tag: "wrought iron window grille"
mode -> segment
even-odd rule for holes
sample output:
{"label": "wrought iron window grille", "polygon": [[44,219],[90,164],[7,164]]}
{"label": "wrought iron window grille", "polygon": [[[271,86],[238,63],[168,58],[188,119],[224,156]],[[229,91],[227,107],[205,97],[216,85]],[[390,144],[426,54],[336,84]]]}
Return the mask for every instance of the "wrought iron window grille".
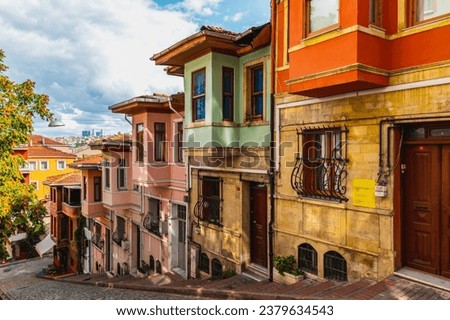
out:
{"label": "wrought iron window grille", "polygon": [[[219,178],[211,177],[199,177],[199,193],[199,197],[197,202],[194,208],[194,216],[197,220],[197,226],[199,226],[199,222],[202,221],[216,225],[222,228],[222,219],[221,214],[223,197],[222,196],[222,184],[223,180]],[[202,189],[206,187],[208,194],[204,194],[205,190]],[[207,184],[204,187],[205,182]]]}
{"label": "wrought iron window grille", "polygon": [[92,243],[101,250],[103,249],[104,245],[104,240],[102,239],[100,234],[94,234],[92,237]]}
{"label": "wrought iron window grille", "polygon": [[324,254],[324,278],[331,280],[343,281],[347,281],[347,265],[346,261],[344,257],[338,253],[334,251],[330,251]]}
{"label": "wrought iron window grille", "polygon": [[113,234],[112,236],[112,240],[117,244],[120,246],[121,246],[122,240],[126,241],[127,240],[124,234],[119,232],[117,229]]}
{"label": "wrought iron window grille", "polygon": [[345,195],[346,191],[347,169],[348,162],[346,145],[348,129],[337,127],[322,128],[313,128],[301,130],[297,130],[297,154],[295,164],[291,174],[291,186],[297,193],[300,197],[343,202],[349,201]]}
{"label": "wrought iron window grille", "polygon": [[318,265],[317,252],[310,244],[304,243],[305,244],[301,244],[298,248],[298,268],[304,271],[309,272],[313,274],[318,274]]}
{"label": "wrought iron window grille", "polygon": [[152,233],[156,235],[160,236],[160,230],[159,219],[156,219],[154,215],[153,215],[149,212],[144,218],[143,223],[143,227]]}

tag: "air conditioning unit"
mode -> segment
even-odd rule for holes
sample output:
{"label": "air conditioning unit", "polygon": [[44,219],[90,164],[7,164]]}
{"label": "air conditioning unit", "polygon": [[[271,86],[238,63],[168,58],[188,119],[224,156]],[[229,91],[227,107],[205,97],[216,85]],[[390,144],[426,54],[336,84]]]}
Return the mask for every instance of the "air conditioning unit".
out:
{"label": "air conditioning unit", "polygon": [[130,242],[127,240],[123,240],[122,239],[121,244],[122,249],[128,251],[130,248]]}
{"label": "air conditioning unit", "polygon": [[167,234],[168,232],[168,221],[166,220],[164,221],[160,221],[159,224],[159,234]]}

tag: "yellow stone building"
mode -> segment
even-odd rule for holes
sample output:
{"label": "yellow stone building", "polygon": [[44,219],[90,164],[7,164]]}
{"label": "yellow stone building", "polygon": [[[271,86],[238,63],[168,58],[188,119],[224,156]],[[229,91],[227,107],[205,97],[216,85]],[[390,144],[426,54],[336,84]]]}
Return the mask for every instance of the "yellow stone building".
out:
{"label": "yellow stone building", "polygon": [[[76,160],[76,155],[56,149],[52,147],[52,139],[46,138],[44,140],[40,139],[41,143],[40,144],[36,139],[32,137],[28,151],[28,157],[26,169],[29,174],[29,183],[35,186],[38,199],[43,199],[47,197],[50,191],[49,187],[42,183],[47,180],[48,177],[68,173],[76,171],[68,166],[70,164]],[[44,141],[45,145],[41,142]]]}
{"label": "yellow stone building", "polygon": [[[331,1],[328,10],[335,11],[335,19],[322,29],[312,30],[316,17],[308,10],[310,1],[278,1],[274,13],[277,44],[276,80],[277,85],[275,126],[277,141],[276,188],[276,211],[274,229],[275,255],[294,255],[300,268],[322,278],[345,281],[354,281],[364,278],[379,280],[407,267],[443,276],[450,276],[450,212],[449,208],[450,118],[450,52],[448,48],[450,25],[450,7],[439,4],[436,13],[413,14],[403,1],[384,2],[384,8],[375,1],[359,2],[353,9],[344,2]],[[285,28],[282,22],[296,21],[295,14],[312,21],[301,26]],[[349,10],[339,10],[339,4]]]}

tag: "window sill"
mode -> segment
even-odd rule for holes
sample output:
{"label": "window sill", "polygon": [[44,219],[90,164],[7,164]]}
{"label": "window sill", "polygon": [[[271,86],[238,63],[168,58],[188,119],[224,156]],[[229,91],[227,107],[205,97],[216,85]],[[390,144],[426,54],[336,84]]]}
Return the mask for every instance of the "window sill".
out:
{"label": "window sill", "polygon": [[340,29],[340,25],[338,24],[334,24],[332,25],[331,25],[313,32],[307,34],[303,40],[304,41],[310,40],[312,39],[328,33],[339,30]]}

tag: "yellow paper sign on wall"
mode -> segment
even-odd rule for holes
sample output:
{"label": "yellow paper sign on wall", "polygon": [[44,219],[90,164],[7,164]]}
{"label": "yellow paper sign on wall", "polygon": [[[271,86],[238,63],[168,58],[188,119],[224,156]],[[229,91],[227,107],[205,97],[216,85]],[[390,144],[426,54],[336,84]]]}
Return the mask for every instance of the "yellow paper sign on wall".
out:
{"label": "yellow paper sign on wall", "polygon": [[353,205],[358,206],[371,208],[375,208],[376,204],[375,199],[375,184],[376,184],[375,180],[367,179],[353,179]]}

